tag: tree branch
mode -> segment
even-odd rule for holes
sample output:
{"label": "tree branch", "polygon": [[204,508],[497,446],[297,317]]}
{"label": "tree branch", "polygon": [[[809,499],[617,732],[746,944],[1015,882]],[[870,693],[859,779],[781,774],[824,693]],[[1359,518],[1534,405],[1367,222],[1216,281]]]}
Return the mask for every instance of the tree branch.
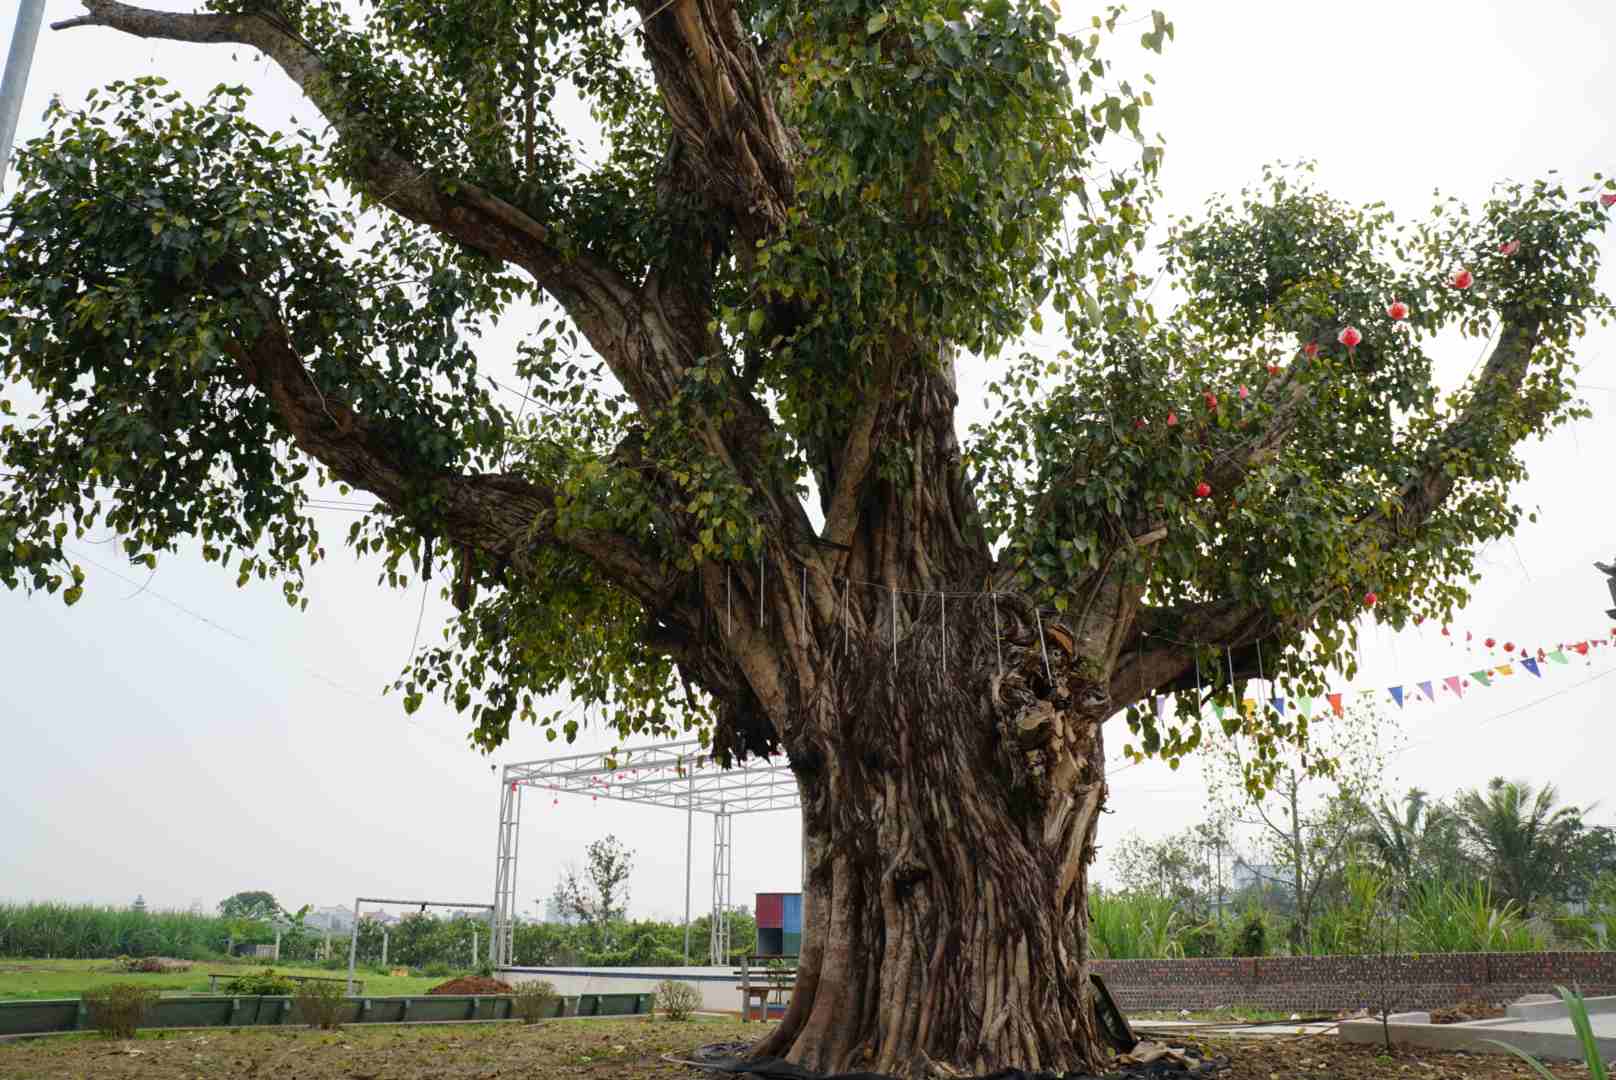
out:
{"label": "tree branch", "polygon": [[558,528],[555,493],[513,474],[466,474],[426,468],[411,459],[406,443],[388,426],[356,412],[341,398],[321,393],[291,343],[290,336],[269,299],[248,285],[245,290],[259,312],[265,329],[253,340],[228,340],[225,346],[249,381],[269,398],[281,423],[300,450],[326,465],[339,480],[370,492],[399,511],[410,512],[415,505],[429,505],[432,525],[448,539],[510,563],[520,572],[534,572],[532,553],[546,545],[564,546],[594,561],[614,582],[645,602],[653,602],[666,586],[660,566],[627,537],[607,530]]}
{"label": "tree branch", "polygon": [[725,208],[733,216],[744,243],[738,251],[746,258],[758,239],[781,229],[794,196],[794,141],[779,118],[763,64],[732,0],[638,0],[647,51],[673,130],[686,149],[692,172],[704,182],[701,194]]}
{"label": "tree branch", "polygon": [[[1135,631],[1113,676],[1112,693],[1120,708],[1157,690],[1181,691],[1212,680],[1196,678],[1197,649],[1236,650],[1233,677],[1246,678],[1264,674],[1255,662],[1255,648],[1310,625],[1334,591],[1322,586],[1313,604],[1285,620],[1258,606],[1221,602],[1190,607],[1141,609]],[[1391,510],[1378,510],[1361,520],[1358,547],[1364,553],[1396,546],[1393,542],[1426,524],[1463,477],[1448,468],[1453,453],[1477,442],[1480,429],[1519,392],[1541,335],[1541,321],[1536,316],[1505,310],[1498,340],[1481,372],[1469,402],[1434,442],[1423,466],[1405,483]],[[1268,430],[1238,453],[1227,456],[1214,467],[1224,469],[1225,484],[1238,481],[1245,471],[1276,454],[1303,411],[1309,396],[1300,382],[1292,383]]]}
{"label": "tree branch", "polygon": [[106,27],[138,37],[207,44],[239,44],[255,47],[274,60],[325,116],[356,157],[354,181],[367,196],[408,218],[496,259],[521,267],[562,305],[608,362],[630,326],[635,291],[617,272],[585,255],[561,251],[554,243],[554,229],[472,183],[457,178],[445,184],[385,142],[366,113],[351,109],[343,94],[343,80],[307,42],[282,23],[262,14],[191,14],[154,11],[111,0],[81,0],[90,13],[51,24],[57,30],[88,26]]}

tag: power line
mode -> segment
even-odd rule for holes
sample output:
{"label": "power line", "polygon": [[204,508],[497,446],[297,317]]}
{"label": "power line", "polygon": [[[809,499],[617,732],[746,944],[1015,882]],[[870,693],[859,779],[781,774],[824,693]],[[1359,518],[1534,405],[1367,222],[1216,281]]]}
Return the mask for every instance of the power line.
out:
{"label": "power line", "polygon": [[[263,648],[262,644],[152,588],[144,587],[142,593],[161,602],[195,620],[246,645]],[[362,693],[306,663],[299,662],[299,666],[321,682],[349,696],[374,702],[376,695]],[[74,549],[74,555],[106,573],[129,584],[138,585],[143,584],[79,550]],[[458,750],[465,750],[466,746],[459,743],[452,743],[439,733],[417,721],[409,720],[408,726]]]}

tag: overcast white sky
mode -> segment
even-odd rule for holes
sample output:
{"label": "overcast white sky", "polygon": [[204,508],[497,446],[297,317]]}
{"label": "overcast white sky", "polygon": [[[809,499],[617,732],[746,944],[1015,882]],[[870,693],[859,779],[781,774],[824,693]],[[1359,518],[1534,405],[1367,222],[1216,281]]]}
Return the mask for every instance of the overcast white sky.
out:
{"label": "overcast white sky", "polygon": [[[143,593],[144,573],[121,566],[115,546],[77,545],[90,576],[86,599],[69,611],[55,597],[0,594],[0,898],[127,902],[140,892],[155,906],[212,905],[237,889],[268,888],[286,903],[348,904],[356,894],[476,900],[492,893],[497,791],[490,765],[561,752],[534,730],[521,730],[491,759],[464,748],[460,720],[431,702],[412,720],[379,692],[408,656],[421,593],[392,593],[336,542],[348,518],[329,514],[330,559],[312,572],[309,611],[292,613],[271,587],[237,591],[231,577],[188,556],[168,557]],[[1170,7],[1178,41],[1148,63],[1159,79],[1149,123],[1167,137],[1165,212],[1189,213],[1209,195],[1255,181],[1264,162],[1316,158],[1322,183],[1352,201],[1384,200],[1407,218],[1424,212],[1434,188],[1479,201],[1495,178],[1531,179],[1556,168],[1577,183],[1616,166],[1616,5],[1600,0],[1317,4],[1189,1]],[[1610,631],[1607,594],[1591,560],[1615,556],[1616,333],[1603,329],[1583,343],[1584,387],[1595,417],[1526,451],[1533,473],[1518,495],[1541,519],[1485,554],[1486,577],[1459,623],[1482,637],[1548,646]],[[1410,705],[1402,715],[1409,748],[1389,762],[1388,783],[1446,793],[1500,773],[1554,781],[1573,802],[1605,799],[1613,760],[1616,648],[1534,678],[1522,674],[1456,702]],[[260,123],[314,118],[277,70],[243,50],[149,43],[95,29],[45,30],[18,134],[33,137],[49,94],[74,102],[102,82],[158,72],[192,95],[225,80],[249,83]],[[532,795],[526,801],[518,900],[528,911],[590,840],[612,831],[638,851],[632,912],[674,918],[683,910],[685,821],[678,812]],[[1149,765],[1118,772],[1100,842],[1179,829],[1204,818],[1198,770]],[[1358,688],[1442,677],[1483,665],[1485,649],[1467,656],[1430,626],[1401,634],[1366,628]],[[799,843],[795,813],[737,819],[734,896],[798,887]],[[709,892],[710,823],[697,822],[693,909],[703,911]],[[1464,343],[1442,358],[1446,378],[1462,376],[1480,346]],[[448,610],[432,598],[422,638],[439,633]],[[47,21],[78,13],[76,0],[49,0]],[[0,31],[9,43],[13,4],[4,3]]]}

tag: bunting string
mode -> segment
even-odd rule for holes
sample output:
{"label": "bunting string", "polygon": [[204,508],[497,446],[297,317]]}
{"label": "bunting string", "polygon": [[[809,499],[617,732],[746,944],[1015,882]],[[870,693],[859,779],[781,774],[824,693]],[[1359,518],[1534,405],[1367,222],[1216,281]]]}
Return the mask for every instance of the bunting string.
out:
{"label": "bunting string", "polygon": [[[1258,708],[1285,716],[1293,709],[1309,719],[1321,700],[1335,716],[1344,715],[1346,700],[1351,695],[1383,696],[1400,710],[1412,703],[1436,704],[1444,694],[1461,700],[1476,687],[1493,687],[1499,680],[1527,675],[1540,680],[1573,657],[1588,658],[1594,649],[1616,646],[1616,626],[1606,634],[1573,641],[1559,641],[1553,649],[1520,645],[1512,640],[1499,641],[1499,636],[1442,625],[1440,633],[1452,648],[1463,646],[1468,654],[1487,649],[1487,659],[1473,668],[1409,681],[1399,675],[1396,683],[1380,687],[1327,690],[1320,695],[1284,693],[1279,672],[1269,677],[1259,641],[1255,643],[1258,697],[1236,694],[1236,705],[1247,720],[1255,719]],[[1002,629],[997,590],[905,589],[848,576],[827,573],[816,567],[829,581],[842,583],[844,651],[850,647],[852,587],[858,586],[887,592],[891,605],[891,656],[894,669],[899,665],[899,597],[938,598],[940,639],[939,678],[947,680],[947,600],[987,599],[993,615],[996,668],[1003,675]],[[1079,624],[1070,628],[1081,634],[1084,622],[1104,614],[1075,613],[1028,602],[1035,624],[1042,666],[1048,679],[1054,680],[1043,622],[1045,615]],[[1139,649],[1146,637],[1194,650],[1197,709],[1206,693],[1219,694],[1215,682],[1209,689],[1203,682],[1199,649],[1217,646],[1210,642],[1182,641],[1164,633],[1141,633]],[[767,564],[760,553],[758,590],[760,626],[765,615],[764,590]],[[1223,645],[1228,678],[1225,687],[1236,687],[1240,682],[1229,645]],[[1153,695],[1148,708],[1165,717],[1170,701],[1169,695]],[[731,573],[726,564],[726,628],[731,627]],[[1226,696],[1213,698],[1212,709],[1221,721],[1231,703]],[[802,560],[803,593],[806,597],[809,562]],[[922,602],[915,622],[920,622],[928,605]],[[1414,626],[1419,627],[1425,620],[1416,616]]]}

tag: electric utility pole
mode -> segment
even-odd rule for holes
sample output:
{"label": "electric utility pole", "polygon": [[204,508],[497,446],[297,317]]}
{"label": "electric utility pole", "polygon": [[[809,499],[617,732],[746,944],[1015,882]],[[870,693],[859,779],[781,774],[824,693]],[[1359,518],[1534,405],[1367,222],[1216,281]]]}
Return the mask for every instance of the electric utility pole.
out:
{"label": "electric utility pole", "polygon": [[0,81],[0,188],[3,188],[7,168],[10,160],[23,99],[43,17],[45,0],[20,0],[17,18],[3,77]]}

